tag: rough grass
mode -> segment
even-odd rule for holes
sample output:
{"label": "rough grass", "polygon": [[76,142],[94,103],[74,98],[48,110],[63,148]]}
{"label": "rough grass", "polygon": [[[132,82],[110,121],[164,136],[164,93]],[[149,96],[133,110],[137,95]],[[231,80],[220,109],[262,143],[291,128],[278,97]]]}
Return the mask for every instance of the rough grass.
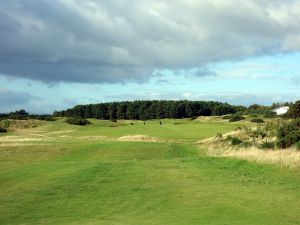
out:
{"label": "rough grass", "polygon": [[[246,134],[246,132],[239,129],[237,130],[226,134],[221,136],[217,135],[212,138],[204,139],[198,142],[201,148],[205,149],[206,153],[211,156],[222,157],[233,157],[250,161],[267,164],[273,164],[277,166],[282,167],[295,168],[300,169],[300,152],[296,146],[291,147],[287,149],[271,148],[263,148],[260,146],[264,143],[269,143],[273,144],[275,140],[273,137],[266,137],[265,139],[257,138],[249,138],[249,134]],[[235,139],[239,141],[236,145],[231,141],[235,140]],[[255,129],[250,132],[256,131]]]}
{"label": "rough grass", "polygon": [[33,128],[41,126],[45,124],[45,121],[36,120],[32,119],[24,120],[19,120],[5,119],[0,121],[0,127],[6,128],[11,130],[22,129],[26,129]]}
{"label": "rough grass", "polygon": [[273,164],[282,167],[296,168],[300,168],[300,151],[294,148],[290,148],[285,150],[263,150],[253,146],[246,148],[239,148],[230,146],[226,147],[222,146],[210,145],[205,148],[208,154],[208,155],[212,156],[233,157],[250,161],[267,164]]}

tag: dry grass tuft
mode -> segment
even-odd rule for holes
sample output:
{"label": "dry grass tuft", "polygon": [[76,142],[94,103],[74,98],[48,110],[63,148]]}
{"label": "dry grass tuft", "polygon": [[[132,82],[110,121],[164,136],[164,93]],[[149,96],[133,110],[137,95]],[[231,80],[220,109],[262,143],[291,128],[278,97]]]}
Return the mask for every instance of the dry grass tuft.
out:
{"label": "dry grass tuft", "polygon": [[300,168],[300,151],[295,148],[295,147],[287,149],[282,150],[284,149],[268,150],[260,149],[256,146],[245,147],[237,146],[232,146],[230,143],[216,140],[217,139],[212,139],[199,143],[201,148],[205,149],[208,155],[212,156],[229,157],[233,157],[246,160],[267,164],[273,164],[277,165],[281,167],[296,168]]}
{"label": "dry grass tuft", "polygon": [[46,122],[44,121],[36,120],[32,119],[24,120],[18,120],[6,119],[1,121],[0,122],[0,126],[8,129],[13,131],[19,129],[27,129],[39,127],[46,124]]}

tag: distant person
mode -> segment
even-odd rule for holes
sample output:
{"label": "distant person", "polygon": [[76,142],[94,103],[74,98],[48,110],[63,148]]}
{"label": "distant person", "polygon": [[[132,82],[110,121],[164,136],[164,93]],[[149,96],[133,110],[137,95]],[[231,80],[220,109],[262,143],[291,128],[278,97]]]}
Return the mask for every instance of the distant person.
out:
{"label": "distant person", "polygon": [[131,124],[132,125],[133,125],[132,121]]}
{"label": "distant person", "polygon": [[162,122],[160,120],[160,125],[162,125]]}
{"label": "distant person", "polygon": [[144,126],[146,124],[144,120]]}

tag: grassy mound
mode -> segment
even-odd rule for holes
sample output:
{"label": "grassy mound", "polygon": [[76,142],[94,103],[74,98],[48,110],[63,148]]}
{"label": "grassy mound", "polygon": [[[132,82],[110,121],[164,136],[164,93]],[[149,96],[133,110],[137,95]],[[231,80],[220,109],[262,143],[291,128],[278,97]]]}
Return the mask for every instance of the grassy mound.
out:
{"label": "grassy mound", "polygon": [[36,120],[28,119],[30,120],[17,120],[5,119],[0,121],[0,127],[7,129],[13,129],[11,130],[18,129],[26,129],[35,128],[44,125],[45,123],[44,121]]}

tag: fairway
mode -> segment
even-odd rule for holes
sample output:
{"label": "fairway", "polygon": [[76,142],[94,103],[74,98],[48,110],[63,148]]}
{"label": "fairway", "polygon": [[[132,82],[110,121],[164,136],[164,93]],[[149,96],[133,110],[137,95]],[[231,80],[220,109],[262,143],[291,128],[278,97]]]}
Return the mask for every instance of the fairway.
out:
{"label": "fairway", "polygon": [[[43,126],[7,134],[16,140],[10,143],[1,134],[0,159],[0,224],[111,224],[129,225],[136,224],[172,224],[237,225],[242,224],[253,225],[258,224],[295,225],[300,224],[299,208],[300,202],[300,178],[299,171],[252,163],[235,159],[209,157],[195,144],[198,140],[233,130],[238,124],[230,124],[217,121],[211,122],[179,120],[164,120],[161,127],[157,121],[148,122],[145,126],[142,122],[135,121],[133,126],[124,121],[117,125],[111,122],[94,120],[92,125],[81,127],[67,125],[61,120],[54,122],[46,122]],[[122,136],[140,134],[175,140],[180,140],[185,143],[165,142],[121,142],[116,139]],[[117,140],[88,140],[79,138],[98,135]],[[40,135],[41,139],[33,139],[36,135]]]}
{"label": "fairway", "polygon": [[[146,121],[144,126],[143,121],[136,121],[120,120],[116,122],[92,119],[88,120],[93,123],[84,127],[66,124],[64,119],[59,119],[58,121],[46,123],[42,126],[28,130],[27,128],[23,133],[21,129],[17,132],[9,134],[17,138],[19,134],[19,138],[30,137],[30,138],[35,137],[43,138],[39,141],[44,141],[47,137],[55,141],[59,140],[70,141],[77,139],[81,140],[99,137],[105,138],[111,140],[115,140],[123,136],[138,135],[144,135],[160,139],[165,141],[186,142],[194,142],[206,138],[212,137],[219,133],[226,133],[241,125],[240,123],[229,123],[225,121],[219,120],[206,121],[206,120],[173,119],[153,120]],[[161,120],[162,125],[159,124]]]}

